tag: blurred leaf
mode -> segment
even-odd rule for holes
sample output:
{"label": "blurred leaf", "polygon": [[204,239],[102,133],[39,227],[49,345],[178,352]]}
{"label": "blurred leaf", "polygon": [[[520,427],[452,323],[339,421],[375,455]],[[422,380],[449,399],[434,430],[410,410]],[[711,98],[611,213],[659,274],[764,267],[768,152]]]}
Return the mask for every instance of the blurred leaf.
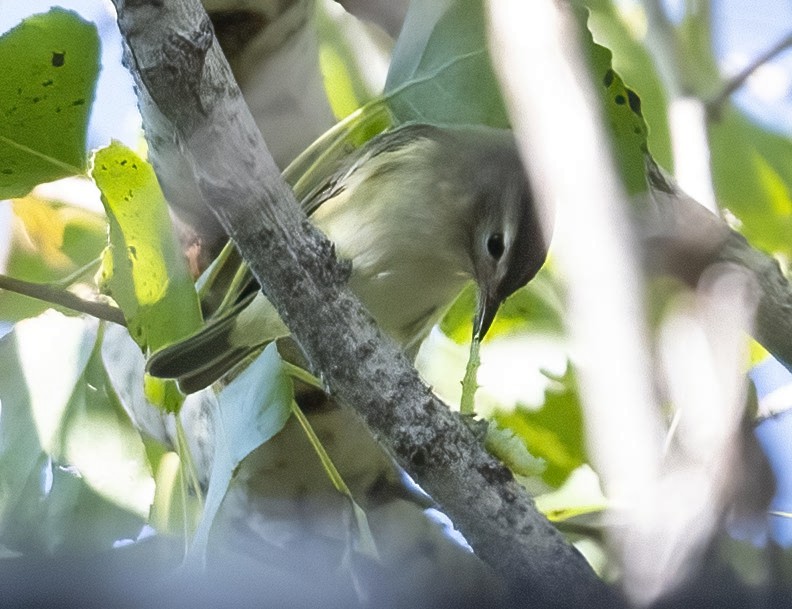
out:
{"label": "blurred leaf", "polygon": [[733,107],[729,107],[718,121],[712,121],[709,129],[713,178],[717,196],[721,205],[731,211],[742,223],[740,230],[753,245],[770,253],[782,253],[788,258],[792,255],[792,159],[792,142],[789,138],[776,134],[753,123]]}
{"label": "blurred leaf", "polygon": [[37,184],[84,172],[87,160],[85,150],[86,128],[99,69],[99,39],[95,26],[83,20],[75,13],[54,7],[49,13],[30,17],[0,38],[0,166],[0,199],[25,195]]}
{"label": "blurred leaf", "polygon": [[481,124],[497,127],[507,127],[509,123],[497,80],[493,71],[486,40],[484,11],[481,0],[414,0],[410,5],[401,33],[394,49],[392,61],[385,88],[386,99],[398,122],[458,123]]}
{"label": "blurred leaf", "polygon": [[353,45],[361,46],[361,41],[357,40],[356,36],[364,36],[361,31],[364,26],[356,18],[342,10],[334,16],[325,2],[316,2],[316,21],[319,46],[319,61],[328,100],[336,118],[340,120],[375,98],[379,91],[372,91],[366,81],[360,62],[360,51],[356,54]]}
{"label": "blurred leaf", "polygon": [[532,410],[522,407],[511,413],[496,413],[494,418],[499,427],[511,429],[525,442],[526,447],[531,454],[542,459],[548,464],[542,476],[545,482],[555,488],[559,487],[575,469],[586,462],[585,442],[582,416],[575,377],[570,364],[565,375],[556,381],[558,386],[549,388],[546,394],[543,406],[537,410]]}
{"label": "blurred leaf", "polygon": [[[185,337],[201,327],[201,315],[196,292],[185,260],[173,233],[166,202],[151,166],[122,144],[116,142],[96,153],[92,175],[101,191],[110,226],[109,244],[104,256],[101,281],[103,291],[111,295],[124,312],[131,337],[145,351],[152,351]],[[177,412],[183,401],[173,382],[148,378],[147,393],[150,399],[171,412]]]}
{"label": "blurred leaf", "polygon": [[82,376],[78,379],[68,404],[60,434],[59,460],[76,467],[85,483],[104,498],[144,519],[148,516],[154,490],[145,450],[139,434],[129,420],[112,388],[103,364],[100,349],[102,340],[101,331]]}
{"label": "blurred leaf", "polygon": [[[64,278],[98,258],[106,242],[107,224],[104,218],[99,215],[83,209],[55,201],[50,201],[31,196],[13,201],[14,220],[11,247],[6,269],[7,274],[16,278],[41,283],[52,283]],[[35,316],[52,306],[48,303],[7,291],[0,291],[0,319],[14,321]],[[91,281],[91,277],[84,278]]]}
{"label": "blurred leaf", "polygon": [[[600,530],[604,527],[601,514],[608,508],[608,502],[602,493],[599,476],[589,467],[583,466],[574,470],[560,488],[540,495],[535,498],[537,508],[551,521],[557,523],[568,522],[575,526],[586,527],[595,530]],[[560,527],[562,531],[570,529]]]}
{"label": "blurred leaf", "polygon": [[5,536],[7,517],[14,507],[30,479],[37,476],[42,466],[41,459],[45,456],[41,448],[32,413],[32,398],[27,385],[18,354],[17,332],[12,331],[0,339],[0,430],[0,539]]}
{"label": "blurred leaf", "polygon": [[203,561],[212,524],[237,466],[251,452],[281,430],[290,416],[293,394],[291,381],[283,369],[276,345],[272,343],[219,394],[215,422],[215,451],[203,515],[194,537],[190,552],[192,560]]}
{"label": "blurred leaf", "polygon": [[[564,332],[564,303],[557,283],[551,270],[547,264],[527,286],[517,291],[503,303],[484,341],[520,332],[526,332],[559,335]],[[476,305],[477,291],[475,285],[471,283],[458,297],[441,322],[440,328],[450,338],[459,344],[469,343],[472,335],[472,320]]]}
{"label": "blurred leaf", "polygon": [[107,391],[104,370],[98,357],[96,323],[49,312],[38,318],[20,322],[0,343],[0,533],[3,543],[20,551],[53,553],[63,551],[87,552],[110,548],[115,540],[136,536],[144,521],[146,502],[139,493],[130,493],[130,488],[140,491],[150,480],[140,438]]}
{"label": "blurred leaf", "polygon": [[609,49],[612,53],[612,67],[635,92],[640,96],[642,113],[648,127],[648,147],[655,160],[670,172],[673,168],[673,162],[668,121],[666,92],[655,67],[654,60],[645,46],[645,40],[640,40],[634,28],[629,28],[611,1],[591,0],[585,3],[591,11],[588,23],[595,42]]}
{"label": "blurred leaf", "polygon": [[[111,548],[114,542],[120,539],[136,538],[144,522],[140,517],[101,497],[83,480],[77,470],[42,459],[40,471],[34,472],[3,524],[2,540],[5,545],[23,553],[43,553],[47,554],[68,553],[88,554]],[[51,478],[45,490],[42,485],[42,479]]]}

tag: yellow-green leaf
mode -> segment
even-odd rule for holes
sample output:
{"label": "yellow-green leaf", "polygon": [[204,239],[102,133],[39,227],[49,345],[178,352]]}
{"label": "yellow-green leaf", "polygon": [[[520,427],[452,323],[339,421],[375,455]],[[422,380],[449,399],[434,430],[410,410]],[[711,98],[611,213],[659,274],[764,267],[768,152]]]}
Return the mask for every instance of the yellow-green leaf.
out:
{"label": "yellow-green leaf", "polygon": [[[132,337],[144,351],[152,351],[185,337],[200,327],[201,317],[198,300],[187,265],[174,236],[165,200],[151,166],[122,144],[115,142],[110,146],[98,151],[95,156],[92,175],[102,193],[102,200],[109,219],[109,244],[104,257],[101,275],[101,288],[116,301],[123,311]],[[155,390],[162,393],[157,401],[169,410],[177,410],[179,401],[175,389],[160,388]],[[152,387],[147,387],[149,395],[153,395]]]}

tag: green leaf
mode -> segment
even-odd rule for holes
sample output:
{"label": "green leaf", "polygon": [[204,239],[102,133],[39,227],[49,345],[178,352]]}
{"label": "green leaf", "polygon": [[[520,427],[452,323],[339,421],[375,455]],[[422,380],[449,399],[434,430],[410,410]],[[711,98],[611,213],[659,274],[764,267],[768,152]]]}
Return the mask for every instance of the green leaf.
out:
{"label": "green leaf", "polygon": [[497,127],[507,127],[509,123],[497,80],[493,71],[486,40],[484,11],[481,0],[414,0],[410,5],[403,28],[394,50],[385,90],[386,99],[398,122],[458,123],[481,124]]}
{"label": "green leaf", "polygon": [[336,15],[325,2],[316,2],[315,19],[319,49],[319,62],[327,97],[335,117],[340,120],[375,98],[380,90],[373,91],[364,77],[361,62],[363,54],[355,51],[355,46],[360,44],[356,37],[362,36],[362,26],[356,18],[342,10]]}
{"label": "green leaf", "polygon": [[99,39],[95,26],[83,20],[75,13],[54,7],[49,13],[30,17],[0,38],[0,199],[18,197],[26,194],[37,184],[85,172],[87,163],[85,148],[87,123],[99,69]]}
{"label": "green leaf", "polygon": [[792,141],[788,138],[770,131],[752,122],[730,105],[718,121],[711,121],[709,130],[713,179],[719,204],[733,213],[742,223],[740,230],[753,245],[770,253],[792,256],[792,159]]}
{"label": "green leaf", "polygon": [[591,10],[588,23],[595,42],[611,50],[612,54],[612,67],[641,98],[643,115],[648,126],[648,147],[655,160],[663,167],[669,171],[673,170],[673,163],[667,109],[667,95],[655,66],[655,61],[645,46],[645,35],[640,39],[635,27],[630,28],[610,1],[590,0],[587,4]]}
{"label": "green leaf", "polygon": [[0,537],[3,543],[20,551],[53,553],[67,550],[85,552],[109,548],[118,539],[136,536],[145,519],[153,490],[140,437],[109,392],[105,372],[99,356],[96,323],[49,312],[41,317],[20,322],[10,334],[0,340],[0,474]]}
{"label": "green leaf", "polygon": [[151,166],[122,144],[116,142],[96,153],[92,175],[102,193],[102,200],[110,222],[109,245],[102,274],[102,282],[107,293],[114,298],[124,312],[132,336],[143,349],[155,350],[190,334],[202,325],[198,302],[188,269],[174,236],[166,202]]}
{"label": "green leaf", "polygon": [[582,415],[575,377],[570,364],[563,378],[556,379],[556,386],[547,390],[543,406],[536,411],[521,407],[513,412],[496,414],[495,421],[499,427],[510,429],[525,442],[526,447],[531,454],[544,460],[548,466],[542,475],[544,482],[555,488],[559,487],[576,468],[586,462],[585,442]]}
{"label": "green leaf", "polygon": [[272,343],[236,378],[219,394],[215,422],[215,450],[211,475],[203,515],[194,537],[190,552],[191,560],[203,561],[212,524],[237,466],[247,455],[281,430],[290,416],[293,396],[291,380],[283,369],[276,345]]}
{"label": "green leaf", "polygon": [[139,433],[135,429],[121,405],[108,378],[101,356],[102,331],[100,332],[93,351],[81,377],[77,382],[68,404],[59,439],[59,459],[68,463],[79,471],[82,480],[99,495],[143,519],[148,516],[154,492],[154,486],[148,466],[146,452]]}
{"label": "green leaf", "polygon": [[[116,142],[96,153],[92,174],[100,190],[109,221],[109,244],[104,256],[101,281],[102,289],[113,298],[123,310],[131,336],[144,351],[155,350],[189,335],[201,326],[201,316],[196,292],[184,258],[175,239],[165,199],[151,166],[122,144]],[[170,411],[177,411],[181,404],[181,399],[172,382],[165,383],[152,379],[147,386],[150,398]]]}
{"label": "green leaf", "polygon": [[[535,278],[526,286],[517,291],[502,304],[485,340],[493,340],[500,336],[504,336],[522,332],[549,334],[558,336],[564,334],[564,320],[565,307],[558,283],[549,264],[544,266]],[[440,328],[450,338],[459,344],[467,344],[472,338],[472,321],[476,305],[477,292],[475,284],[470,284],[459,296],[441,321]]]}
{"label": "green leaf", "polygon": [[595,43],[588,29],[581,25],[583,36],[584,54],[587,58],[594,83],[599,85],[597,89],[600,96],[605,125],[610,131],[614,158],[628,196],[648,191],[645,162],[648,151],[647,139],[648,131],[642,112],[642,103],[638,94],[626,86],[621,78],[612,67],[611,52],[604,47]]}

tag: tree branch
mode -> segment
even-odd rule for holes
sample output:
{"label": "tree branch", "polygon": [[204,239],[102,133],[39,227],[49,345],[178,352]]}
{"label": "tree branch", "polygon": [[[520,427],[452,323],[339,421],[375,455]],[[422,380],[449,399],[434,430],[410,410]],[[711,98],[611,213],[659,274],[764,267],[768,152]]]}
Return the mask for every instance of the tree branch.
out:
{"label": "tree branch", "polygon": [[[484,451],[478,438],[427,388],[398,349],[382,335],[344,284],[349,270],[335,260],[332,245],[316,231],[300,210],[267,150],[216,43],[208,20],[198,0],[114,0],[126,45],[125,60],[136,80],[147,137],[153,153],[160,159],[171,158],[194,175],[197,191],[183,194],[197,196],[210,207],[248,261],[252,271],[302,347],[314,371],[320,373],[330,392],[343,403],[354,407],[379,439],[453,520],[482,559],[510,582],[516,597],[544,607],[593,606],[610,595],[578,552],[537,512],[532,500],[504,466]],[[161,162],[155,166],[160,176],[169,169]]]}
{"label": "tree branch", "polygon": [[706,104],[708,113],[712,117],[718,117],[725,102],[734,92],[741,88],[748,79],[755,71],[792,45],[792,33],[789,33],[775,44],[748,64],[745,68],[727,81],[721,92]]}
{"label": "tree branch", "polygon": [[121,325],[126,327],[126,321],[121,310],[117,307],[102,302],[86,300],[64,289],[58,288],[45,284],[30,282],[6,276],[0,274],[0,290],[5,289],[26,296],[38,299],[51,304],[57,305],[101,319]]}

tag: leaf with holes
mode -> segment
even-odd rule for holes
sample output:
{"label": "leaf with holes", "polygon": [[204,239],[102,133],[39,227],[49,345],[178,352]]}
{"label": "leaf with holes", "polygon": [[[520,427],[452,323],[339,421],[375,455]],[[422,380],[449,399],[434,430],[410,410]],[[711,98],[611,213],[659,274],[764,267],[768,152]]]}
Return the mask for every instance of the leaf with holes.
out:
{"label": "leaf with holes", "polygon": [[[116,301],[123,311],[132,337],[144,351],[155,350],[189,335],[201,326],[201,317],[196,292],[184,258],[174,236],[166,202],[152,167],[118,141],[96,153],[92,175],[101,192],[109,223],[109,245],[104,255],[101,277],[101,288]],[[170,410],[177,410],[181,403],[174,386],[170,389],[149,385],[150,399]]]}
{"label": "leaf with holes", "polygon": [[69,11],[54,7],[49,13],[30,17],[0,38],[0,199],[23,196],[39,183],[83,173],[88,165],[85,148],[87,124],[99,69],[99,40],[96,28]]}

